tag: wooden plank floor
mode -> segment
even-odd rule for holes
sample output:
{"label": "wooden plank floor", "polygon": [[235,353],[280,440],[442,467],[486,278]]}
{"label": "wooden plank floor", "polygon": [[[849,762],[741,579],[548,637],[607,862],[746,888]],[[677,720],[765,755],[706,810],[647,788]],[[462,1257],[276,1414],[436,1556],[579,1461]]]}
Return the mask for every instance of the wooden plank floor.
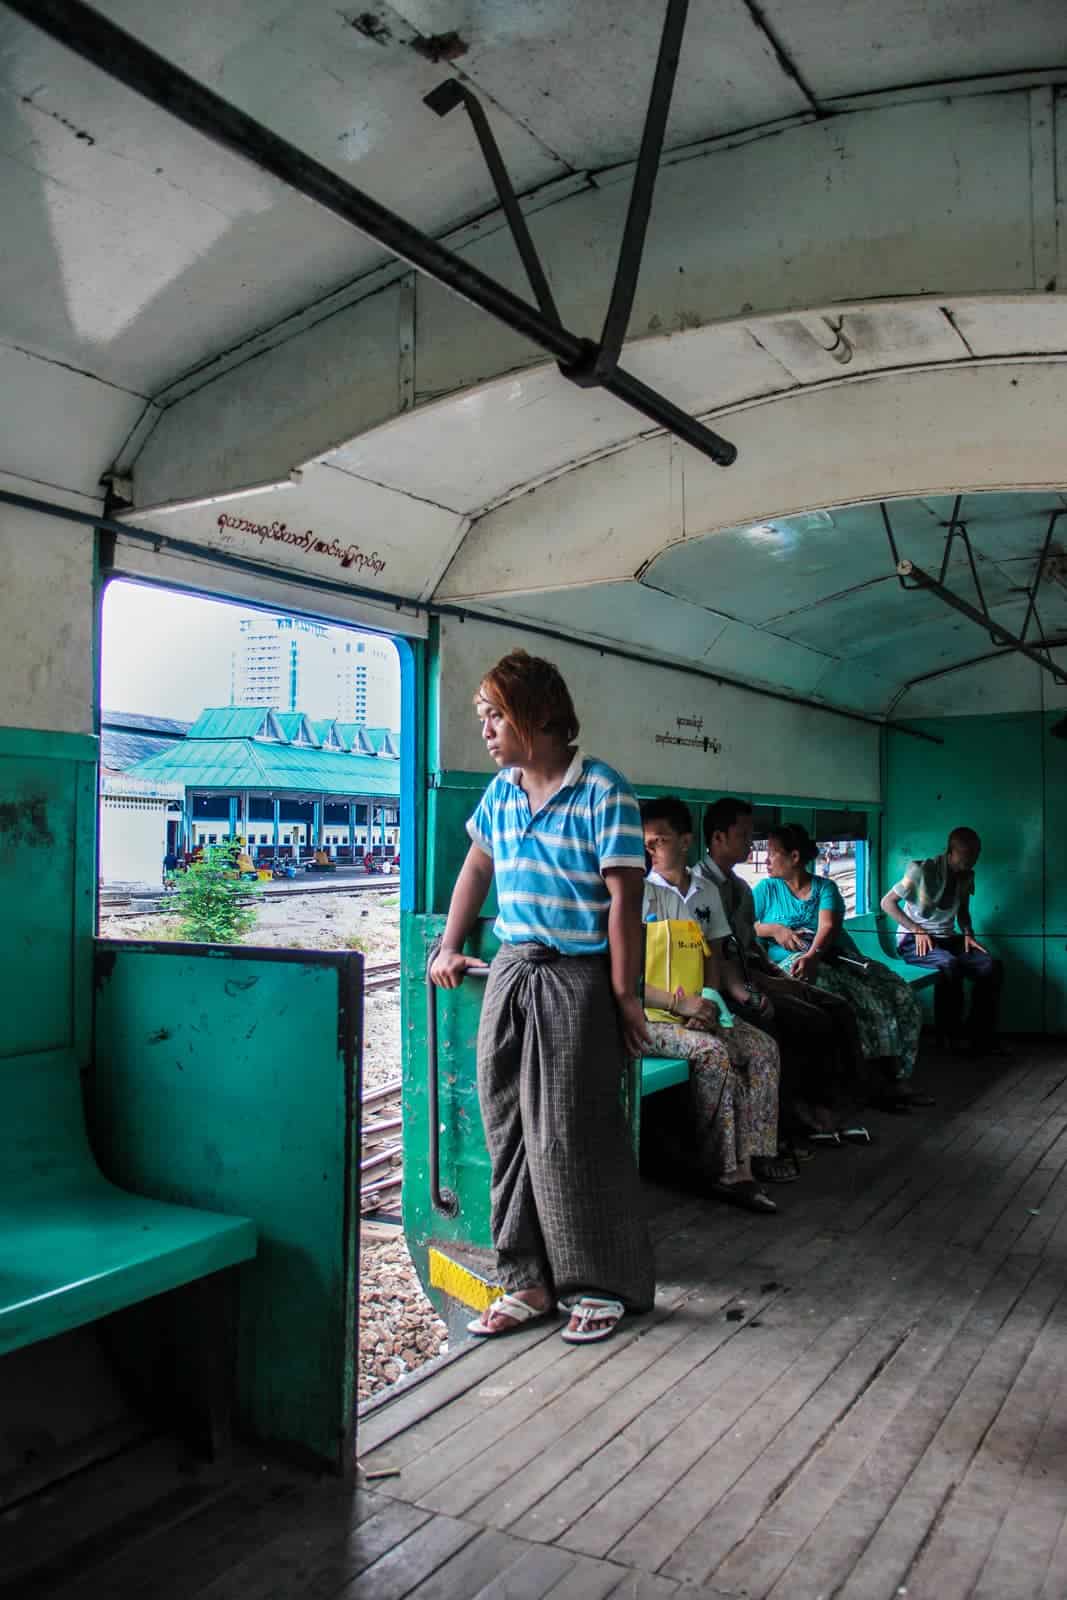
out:
{"label": "wooden plank floor", "polygon": [[[1061,1043],[1017,1044],[1014,1059],[985,1068],[933,1062],[928,1077],[940,1104],[908,1118],[871,1117],[876,1147],[821,1153],[796,1185],[778,1189],[779,1217],[754,1217],[709,1203],[656,1194],[657,1309],[602,1345],[565,1347],[554,1323],[479,1347],[363,1417],[359,1436],[364,1472],[396,1471],[353,1492],[254,1460],[222,1486],[195,1475],[159,1494],[156,1523],[146,1513],[143,1475],[113,1464],[114,1480],[140,1484],[128,1513],[95,1530],[85,1508],[109,1499],[103,1478],[70,1483],[12,1527],[23,1555],[42,1537],[44,1558],[17,1590],[23,1596],[236,1600],[454,1600],[741,1597],[751,1600],[1066,1600],[1067,1579],[1067,1056]],[[54,1543],[63,1524],[78,1531],[65,1550]]]}

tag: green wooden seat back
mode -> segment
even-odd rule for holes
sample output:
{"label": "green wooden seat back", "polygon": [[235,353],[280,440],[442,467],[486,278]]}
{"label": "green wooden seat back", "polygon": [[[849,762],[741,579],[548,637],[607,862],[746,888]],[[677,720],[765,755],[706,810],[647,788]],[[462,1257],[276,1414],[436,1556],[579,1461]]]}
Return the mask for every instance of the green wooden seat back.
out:
{"label": "green wooden seat back", "polygon": [[256,1252],[256,1228],[248,1218],[227,1216],[130,1194],[107,1181],[96,1165],[86,1137],[78,1069],[72,1053],[57,1052],[0,1061],[0,1354],[43,1340],[251,1258]]}
{"label": "green wooden seat back", "polygon": [[71,1052],[57,1051],[0,1060],[0,1199],[9,1194],[98,1173],[87,1141],[78,1069]]}

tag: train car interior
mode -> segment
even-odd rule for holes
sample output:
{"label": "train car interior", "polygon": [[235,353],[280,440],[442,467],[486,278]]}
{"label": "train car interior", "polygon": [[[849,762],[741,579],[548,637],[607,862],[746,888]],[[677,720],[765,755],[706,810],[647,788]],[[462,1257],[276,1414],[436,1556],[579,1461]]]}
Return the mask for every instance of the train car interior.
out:
{"label": "train car interior", "polygon": [[[125,0],[0,2],[0,665],[5,692],[0,731],[0,1579],[22,1598],[367,1600],[685,1600],[1063,1600],[1067,1589],[1067,11],[1053,0],[662,0],[371,0],[369,8],[267,0],[134,7]],[[484,983],[438,990],[427,976],[490,767],[473,701],[487,668],[516,647],[556,663],[575,698],[582,750],[617,767],[641,799],[678,796],[695,820],[728,795],[752,805],[757,881],[771,829],[800,823],[845,896],[846,926],[864,958],[889,966],[922,1006],[914,1107],[865,1110],[868,1139],[818,1151],[765,1217],[720,1204],[655,1160],[657,1130],[686,1115],[686,1063],[652,1056],[630,1062],[620,1087],[655,1248],[656,1304],[589,1349],[562,1342],[555,1320],[473,1342],[465,1328],[500,1293],[474,1054]],[[404,1234],[424,1291],[449,1327],[449,1352],[357,1407],[363,960],[359,953],[120,941],[96,936],[101,608],[113,578],[235,601],[387,634],[400,648]],[[937,856],[958,826],[980,834],[973,928],[1004,968],[999,1035],[955,1054],[936,1028],[934,973],[902,961],[882,901],[911,861]],[[489,960],[497,949],[490,894],[471,946]]]}

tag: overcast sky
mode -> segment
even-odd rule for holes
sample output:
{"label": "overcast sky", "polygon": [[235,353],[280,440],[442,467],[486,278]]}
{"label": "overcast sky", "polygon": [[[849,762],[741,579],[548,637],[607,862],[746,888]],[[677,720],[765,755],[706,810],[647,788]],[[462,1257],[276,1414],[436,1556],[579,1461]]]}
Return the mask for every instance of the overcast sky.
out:
{"label": "overcast sky", "polygon": [[[108,710],[193,720],[204,707],[230,704],[232,655],[237,643],[239,617],[249,615],[249,608],[116,580],[105,591],[102,639],[102,707]],[[333,715],[334,706],[308,704],[299,708],[314,717]],[[331,629],[341,637],[351,636],[353,630]]]}

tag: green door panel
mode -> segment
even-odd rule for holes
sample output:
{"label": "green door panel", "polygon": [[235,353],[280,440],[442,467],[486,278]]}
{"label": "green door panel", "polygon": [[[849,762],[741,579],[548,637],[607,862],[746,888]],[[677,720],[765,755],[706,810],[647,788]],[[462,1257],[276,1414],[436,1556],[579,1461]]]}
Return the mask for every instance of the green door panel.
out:
{"label": "green door panel", "polygon": [[[429,1145],[426,969],[432,944],[444,932],[445,915],[407,915],[402,918],[403,1010],[404,1224],[408,1242],[424,1285],[429,1282],[424,1254],[428,1240],[455,1241],[480,1247],[490,1247],[489,1208],[490,1170],[477,1094],[475,1049],[484,982],[468,978],[458,990],[434,992],[438,1021],[439,1142],[441,1183],[456,1194],[460,1202],[459,1215],[449,1218],[433,1210],[429,1196]],[[490,960],[497,947],[489,919],[482,919],[468,949]]]}
{"label": "green door panel", "polygon": [[260,1237],[257,1259],[242,1271],[238,1367],[238,1419],[247,1432],[304,1449],[337,1469],[350,1467],[354,1409],[358,1259],[358,1117],[362,958],[355,954],[184,946],[140,946],[101,940],[97,958],[96,1050],[90,1086],[91,1128],[102,1168],[113,1180],[149,1196],[252,1218]]}

